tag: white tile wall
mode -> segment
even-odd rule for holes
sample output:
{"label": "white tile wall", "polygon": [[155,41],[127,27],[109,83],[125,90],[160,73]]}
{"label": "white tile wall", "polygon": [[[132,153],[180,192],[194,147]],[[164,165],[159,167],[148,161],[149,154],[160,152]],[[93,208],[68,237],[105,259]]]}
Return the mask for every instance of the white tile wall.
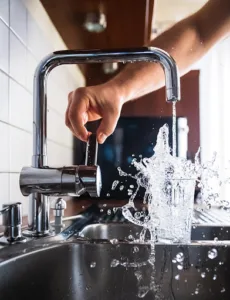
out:
{"label": "white tile wall", "polygon": [[8,122],[9,118],[9,105],[8,101],[9,91],[9,78],[7,75],[0,71],[0,120],[7,122]]}
{"label": "white tile wall", "polygon": [[13,125],[23,129],[27,131],[32,132],[33,103],[32,96],[28,91],[12,79],[10,79],[9,86],[9,122]]}
{"label": "white tile wall", "polygon": [[26,86],[26,48],[24,45],[12,31],[10,31],[10,64],[9,62],[10,69],[9,71],[11,76],[18,82],[24,86]]}
{"label": "white tile wall", "polygon": [[9,0],[1,0],[0,3],[0,17],[8,26],[9,22]]}
{"label": "white tile wall", "polygon": [[0,57],[0,68],[6,72],[8,73],[9,69],[9,29],[5,23],[0,19]]}
{"label": "white tile wall", "polygon": [[[0,209],[3,204],[19,201],[23,203],[23,213],[27,215],[28,209],[28,199],[22,196],[19,189],[19,174],[22,167],[31,165],[32,155],[32,102],[33,78],[35,69],[40,59],[54,50],[50,40],[42,30],[24,5],[23,0],[0,0],[0,113]],[[67,96],[69,92],[77,87],[82,80],[82,78],[74,77],[67,67],[61,67],[53,71],[48,81],[48,160],[51,166],[70,165],[72,162],[73,150],[71,133],[65,126],[64,117],[67,104]]]}
{"label": "white tile wall", "polygon": [[[9,170],[9,132],[9,125],[4,123],[0,123],[0,135],[1,139],[0,154],[0,172],[8,172]],[[1,190],[0,192],[1,194]]]}
{"label": "white tile wall", "polygon": [[10,26],[12,30],[18,37],[20,39],[26,44],[27,40],[27,13],[26,8],[23,3],[19,0],[10,0]]}

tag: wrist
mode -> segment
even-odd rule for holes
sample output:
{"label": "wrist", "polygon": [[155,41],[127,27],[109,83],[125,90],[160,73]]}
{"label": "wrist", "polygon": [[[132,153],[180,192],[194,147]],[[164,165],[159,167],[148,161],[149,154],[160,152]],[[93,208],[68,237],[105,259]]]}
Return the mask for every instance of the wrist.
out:
{"label": "wrist", "polygon": [[109,88],[114,91],[115,94],[117,98],[118,98],[122,105],[131,100],[132,98],[131,93],[132,93],[129,82],[124,78],[122,78],[121,74],[118,74],[117,76],[112,79],[108,82],[107,81],[108,88]]}

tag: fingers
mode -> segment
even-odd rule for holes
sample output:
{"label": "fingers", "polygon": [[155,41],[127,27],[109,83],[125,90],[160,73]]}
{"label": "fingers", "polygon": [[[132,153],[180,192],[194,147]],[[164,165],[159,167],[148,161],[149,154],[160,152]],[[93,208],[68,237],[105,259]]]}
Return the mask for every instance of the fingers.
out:
{"label": "fingers", "polygon": [[85,127],[85,125],[89,120],[94,121],[102,118],[101,123],[97,131],[97,139],[99,143],[103,144],[107,137],[113,133],[117,124],[118,119],[120,115],[121,107],[116,103],[120,103],[116,101],[110,102],[112,101],[107,100],[107,96],[104,98],[104,94],[99,91],[99,95],[98,99],[95,95],[95,90],[92,91],[88,89],[86,92],[86,88],[80,88],[70,93],[68,97],[68,106],[66,112],[65,121],[66,125],[70,128],[74,135],[83,141],[87,141],[90,134]]}
{"label": "fingers", "polygon": [[74,91],[76,92],[71,92],[68,97],[68,105],[66,113],[66,118],[65,122],[66,124],[76,137],[83,141],[87,141],[89,133],[88,132],[84,125],[85,125],[88,120],[87,111],[87,107],[86,102],[85,100],[78,96],[78,91]]}
{"label": "fingers", "polygon": [[72,96],[73,92],[70,92],[68,96],[68,104],[65,115],[65,123],[67,127],[69,127],[70,130],[73,131],[72,128],[69,118],[69,108],[72,100]]}
{"label": "fingers", "polygon": [[120,111],[117,111],[113,109],[110,111],[106,111],[103,113],[103,117],[99,127],[97,131],[97,137],[98,143],[103,144],[107,137],[113,133],[117,124],[119,116],[120,116]]}

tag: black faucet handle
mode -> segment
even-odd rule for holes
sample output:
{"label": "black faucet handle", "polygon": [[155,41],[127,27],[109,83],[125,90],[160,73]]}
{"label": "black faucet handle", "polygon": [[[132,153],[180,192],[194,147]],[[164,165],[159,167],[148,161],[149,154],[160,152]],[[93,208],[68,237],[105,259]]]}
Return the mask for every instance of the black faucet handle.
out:
{"label": "black faucet handle", "polygon": [[89,166],[93,166],[97,165],[98,147],[97,137],[95,133],[92,133],[89,137],[87,142],[86,151],[85,161],[85,165]]}

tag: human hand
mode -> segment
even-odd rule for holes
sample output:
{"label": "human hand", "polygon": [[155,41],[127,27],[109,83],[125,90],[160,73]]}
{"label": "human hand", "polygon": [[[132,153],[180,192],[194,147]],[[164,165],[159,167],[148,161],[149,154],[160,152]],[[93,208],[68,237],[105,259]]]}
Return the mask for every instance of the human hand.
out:
{"label": "human hand", "polygon": [[97,86],[85,87],[79,88],[69,94],[68,99],[68,106],[66,112],[66,116],[65,120],[66,124],[72,132],[76,137],[83,141],[87,141],[90,133],[86,130],[85,124],[90,121],[94,121],[102,119],[99,127],[97,131],[97,138],[98,142],[102,144],[106,139],[110,135],[114,132],[121,110],[124,100],[120,89],[109,83],[105,83]]}

